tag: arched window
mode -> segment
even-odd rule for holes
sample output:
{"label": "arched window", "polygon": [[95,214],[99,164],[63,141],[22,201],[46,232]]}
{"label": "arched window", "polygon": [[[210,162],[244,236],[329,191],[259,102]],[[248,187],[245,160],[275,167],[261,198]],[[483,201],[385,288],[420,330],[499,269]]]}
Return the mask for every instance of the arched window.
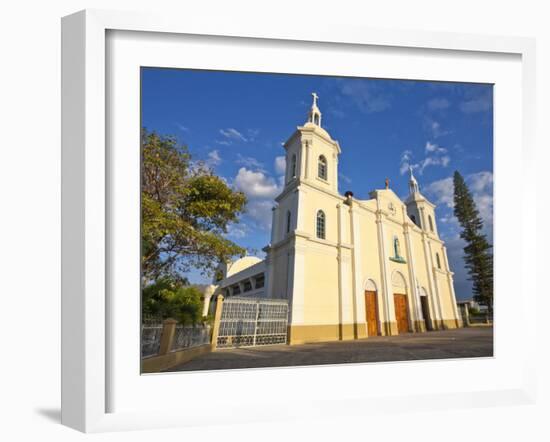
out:
{"label": "arched window", "polygon": [[428,215],[429,226],[431,231],[434,232],[434,228],[432,219],[431,215]]}
{"label": "arched window", "polygon": [[295,153],[292,157],[291,164],[291,178],[297,177],[296,176],[296,163],[297,159]]}
{"label": "arched window", "polygon": [[417,223],[415,215],[410,215],[410,218],[414,224],[418,224]]}
{"label": "arched window", "polygon": [[436,260],[437,268],[440,269],[441,269],[441,264],[440,257],[438,253],[436,253]]}
{"label": "arched window", "polygon": [[286,233],[288,234],[290,232],[291,226],[291,212],[289,211],[287,211],[286,228]]}
{"label": "arched window", "polygon": [[327,179],[327,161],[325,157],[321,155],[319,158],[318,163],[318,177],[325,180]]}
{"label": "arched window", "polygon": [[316,220],[316,234],[317,238],[324,239],[325,239],[325,213],[321,210],[320,209],[317,213]]}

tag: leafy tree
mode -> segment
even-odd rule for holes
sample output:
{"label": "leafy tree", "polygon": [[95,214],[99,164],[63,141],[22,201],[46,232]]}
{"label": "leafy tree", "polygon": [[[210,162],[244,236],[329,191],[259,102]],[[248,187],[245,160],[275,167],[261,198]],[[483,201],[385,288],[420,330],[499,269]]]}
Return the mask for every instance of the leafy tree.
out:
{"label": "leafy tree", "polygon": [[141,138],[142,152],[142,185],[141,189],[142,209],[142,229],[141,233],[142,253],[142,272],[144,285],[164,276],[175,278],[193,267],[201,269],[205,273],[211,273],[220,261],[224,261],[235,255],[243,255],[245,250],[223,236],[229,223],[238,221],[238,215],[244,211],[246,200],[244,194],[231,189],[224,180],[213,174],[212,170],[200,163],[193,163],[187,148],[179,145],[174,138],[162,136],[143,129]]}
{"label": "leafy tree", "polygon": [[456,170],[453,177],[454,189],[454,213],[458,220],[462,229],[460,236],[466,243],[464,250],[464,256],[465,264],[469,277],[473,284],[474,300],[488,307],[489,313],[492,313],[493,305],[493,263],[492,246],[488,242],[486,236],[482,233],[483,223],[471,194],[461,174]]}
{"label": "leafy tree", "polygon": [[202,320],[202,293],[194,286],[184,285],[184,281],[168,277],[161,277],[155,282],[144,287],[142,299],[142,306],[143,314],[158,317],[165,319],[170,317],[177,320],[184,325],[190,324],[194,325]]}

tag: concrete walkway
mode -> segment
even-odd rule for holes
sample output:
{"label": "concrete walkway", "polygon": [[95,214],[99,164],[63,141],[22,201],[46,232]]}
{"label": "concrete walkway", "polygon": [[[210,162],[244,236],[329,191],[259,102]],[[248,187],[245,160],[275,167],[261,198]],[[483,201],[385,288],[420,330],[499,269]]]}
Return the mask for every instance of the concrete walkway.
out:
{"label": "concrete walkway", "polygon": [[493,327],[472,327],[459,329],[385,337],[373,337],[361,340],[308,344],[291,346],[281,345],[219,350],[199,357],[166,371],[183,371],[292,366],[369,362],[378,362],[475,357],[491,357],[493,353]]}

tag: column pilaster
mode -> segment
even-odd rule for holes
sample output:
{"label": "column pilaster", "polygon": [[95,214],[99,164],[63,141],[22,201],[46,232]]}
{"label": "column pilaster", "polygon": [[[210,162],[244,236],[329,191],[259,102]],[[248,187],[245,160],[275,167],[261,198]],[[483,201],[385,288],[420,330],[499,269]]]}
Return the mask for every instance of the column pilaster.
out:
{"label": "column pilaster", "polygon": [[378,200],[378,209],[376,213],[377,233],[381,273],[381,288],[379,298],[379,306],[383,306],[384,317],[380,318],[381,326],[381,333],[384,335],[394,335],[398,334],[395,312],[395,308],[393,300],[393,291],[391,281],[391,276],[387,267],[387,244],[383,222],[382,213],[379,206],[380,204]]}
{"label": "column pilaster", "polygon": [[[421,331],[425,331],[424,319],[422,315],[419,290],[417,285],[416,270],[413,247],[410,237],[410,228],[405,220],[404,227],[404,233],[407,256],[408,268],[411,290],[411,294],[409,304],[409,308],[411,312],[411,329],[418,332]],[[403,210],[404,216],[407,216],[404,208]]]}
{"label": "column pilaster", "polygon": [[422,232],[422,240],[426,271],[426,275],[428,280],[428,291],[429,301],[428,306],[430,311],[430,315],[431,329],[436,330],[440,328],[440,322],[441,318],[438,312],[435,299],[436,293],[434,282],[434,278],[430,252],[428,251],[427,237],[425,232]]}
{"label": "column pilaster", "polygon": [[367,330],[365,318],[365,302],[361,276],[362,272],[361,257],[361,234],[358,211],[352,205],[349,210],[350,216],[351,232],[352,253],[353,297],[353,321],[355,325],[355,334],[356,338],[363,338],[367,336]]}

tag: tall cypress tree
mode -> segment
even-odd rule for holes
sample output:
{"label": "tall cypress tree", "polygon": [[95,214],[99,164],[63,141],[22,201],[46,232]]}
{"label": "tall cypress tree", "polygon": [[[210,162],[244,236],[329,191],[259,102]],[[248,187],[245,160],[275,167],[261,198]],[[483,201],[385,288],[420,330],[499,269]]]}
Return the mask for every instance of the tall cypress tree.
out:
{"label": "tall cypress tree", "polygon": [[492,245],[488,243],[486,236],[482,233],[483,223],[471,194],[461,174],[455,170],[453,179],[454,185],[454,213],[458,220],[462,229],[460,236],[466,243],[464,250],[465,265],[473,285],[474,300],[488,307],[489,313],[493,312],[493,262]]}

